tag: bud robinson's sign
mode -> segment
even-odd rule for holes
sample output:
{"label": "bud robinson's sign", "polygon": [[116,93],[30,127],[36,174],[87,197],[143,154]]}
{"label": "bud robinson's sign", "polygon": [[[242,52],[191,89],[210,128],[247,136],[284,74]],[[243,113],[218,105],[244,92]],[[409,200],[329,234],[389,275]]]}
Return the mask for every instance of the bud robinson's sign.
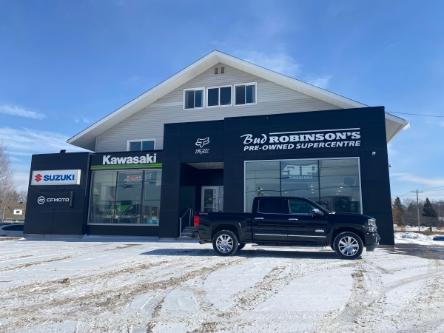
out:
{"label": "bud robinson's sign", "polygon": [[300,131],[278,132],[272,132],[264,134],[255,135],[247,133],[240,136],[243,144],[243,151],[265,151],[288,150],[311,149],[325,149],[336,148],[359,147],[361,144],[361,137],[360,128],[348,128],[346,129],[330,129],[322,130]]}

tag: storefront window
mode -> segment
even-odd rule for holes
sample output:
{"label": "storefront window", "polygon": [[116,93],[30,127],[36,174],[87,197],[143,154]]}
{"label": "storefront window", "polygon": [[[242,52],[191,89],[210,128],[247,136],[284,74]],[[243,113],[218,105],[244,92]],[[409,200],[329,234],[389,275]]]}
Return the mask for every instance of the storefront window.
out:
{"label": "storefront window", "polygon": [[360,189],[359,166],[359,161],[356,159],[337,159],[323,160],[319,161],[320,169],[320,191],[321,197],[319,202],[328,209],[338,212],[361,212],[361,196]]}
{"label": "storefront window", "polygon": [[117,175],[117,172],[113,171],[101,171],[99,172],[93,172],[92,176],[90,214],[90,221],[94,221],[96,223],[114,223],[115,199],[115,187]]}
{"label": "storefront window", "polygon": [[254,196],[292,196],[308,198],[321,204],[331,211],[361,213],[361,198],[360,185],[359,162],[358,158],[344,158],[344,159],[302,160],[247,161],[245,165],[245,210],[250,212]]}
{"label": "storefront window", "polygon": [[245,183],[245,193],[247,205],[250,204],[249,209],[251,209],[251,205],[253,201],[254,197],[269,196],[280,196],[280,176],[279,172],[280,168],[280,161],[262,161],[260,162],[246,162]]}
{"label": "storefront window", "polygon": [[148,170],[144,172],[144,188],[143,192],[142,213],[142,223],[152,225],[159,225],[160,205],[161,183],[161,170]]}
{"label": "storefront window", "polygon": [[161,170],[155,169],[150,170],[131,170],[107,171],[101,170],[92,172],[92,179],[90,205],[89,223],[94,224],[138,224],[153,225],[157,226],[159,222],[160,199],[161,177]]}
{"label": "storefront window", "polygon": [[141,198],[143,179],[143,171],[139,170],[132,170],[128,171],[118,171],[117,174],[116,199],[115,222],[118,223],[140,223],[140,218]]}
{"label": "storefront window", "polygon": [[292,196],[308,198],[313,200],[317,200],[319,196],[319,185],[318,160],[296,160],[292,161],[280,161],[281,175],[281,196]]}

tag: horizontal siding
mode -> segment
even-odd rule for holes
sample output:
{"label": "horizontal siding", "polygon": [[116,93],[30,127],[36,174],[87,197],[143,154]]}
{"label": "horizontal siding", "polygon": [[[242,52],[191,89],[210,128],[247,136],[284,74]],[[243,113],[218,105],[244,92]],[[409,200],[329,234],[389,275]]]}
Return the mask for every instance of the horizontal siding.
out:
{"label": "horizontal siding", "polygon": [[[235,69],[225,66],[225,74],[214,75],[214,69],[212,68],[199,75],[182,86],[161,98],[149,106],[108,130],[96,138],[96,151],[101,152],[126,150],[126,144],[127,140],[135,139],[152,138],[156,139],[156,149],[163,149],[163,124],[168,123],[213,120],[220,120],[227,117],[258,115],[337,109],[338,107],[295,91]],[[195,110],[183,110],[183,90],[187,88],[206,87],[225,85],[232,85],[247,82],[257,82],[257,104],[253,105],[206,108]]]}

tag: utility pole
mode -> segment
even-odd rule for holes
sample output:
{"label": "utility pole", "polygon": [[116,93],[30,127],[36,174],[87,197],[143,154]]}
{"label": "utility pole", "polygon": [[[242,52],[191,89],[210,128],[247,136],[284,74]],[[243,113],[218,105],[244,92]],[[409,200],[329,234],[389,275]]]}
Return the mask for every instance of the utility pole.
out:
{"label": "utility pole", "polygon": [[419,202],[419,193],[422,193],[422,191],[419,191],[417,188],[416,190],[411,192],[416,193],[417,212],[417,219],[418,227],[418,231],[420,231],[420,219]]}

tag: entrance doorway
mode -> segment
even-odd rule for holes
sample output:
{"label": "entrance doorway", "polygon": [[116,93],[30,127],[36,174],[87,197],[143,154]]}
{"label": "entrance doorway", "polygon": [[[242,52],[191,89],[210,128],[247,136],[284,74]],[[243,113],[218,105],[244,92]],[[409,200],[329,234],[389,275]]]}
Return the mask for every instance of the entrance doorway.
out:
{"label": "entrance doorway", "polygon": [[223,211],[223,186],[201,186],[201,212],[219,212]]}

